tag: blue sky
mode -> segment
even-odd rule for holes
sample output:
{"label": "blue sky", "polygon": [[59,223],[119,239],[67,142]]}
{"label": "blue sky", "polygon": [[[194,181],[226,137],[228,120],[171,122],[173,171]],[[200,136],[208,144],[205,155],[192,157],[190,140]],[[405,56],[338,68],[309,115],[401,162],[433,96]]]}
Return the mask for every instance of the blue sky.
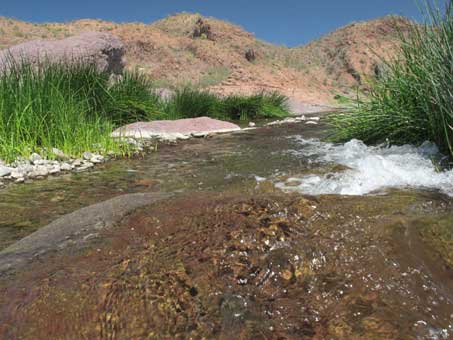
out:
{"label": "blue sky", "polygon": [[389,14],[397,14],[420,20],[420,15],[415,0],[260,0],[124,0],[120,1],[100,0],[0,0],[0,15],[35,22],[68,21],[83,18],[97,18],[119,22],[139,21],[149,23],[168,15],[183,11],[200,13],[204,15],[217,17],[240,25],[260,38],[274,43],[292,46],[303,44],[350,22],[370,19]]}

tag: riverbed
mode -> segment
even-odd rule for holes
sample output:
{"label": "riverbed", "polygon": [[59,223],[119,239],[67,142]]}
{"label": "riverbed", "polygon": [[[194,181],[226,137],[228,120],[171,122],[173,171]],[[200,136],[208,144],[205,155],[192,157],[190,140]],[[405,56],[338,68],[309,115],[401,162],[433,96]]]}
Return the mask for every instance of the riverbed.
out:
{"label": "riverbed", "polygon": [[306,338],[383,339],[447,339],[453,335],[453,194],[450,171],[438,172],[432,161],[440,158],[433,145],[393,147],[367,147],[357,140],[341,145],[326,143],[323,125],[307,125],[302,122],[186,141],[173,145],[161,145],[156,152],[132,159],[119,160],[101,165],[88,172],[63,175],[23,185],[12,185],[0,191],[0,247],[5,248],[59,217],[78,209],[122,194],[140,192],[171,193],[174,197],[128,214],[114,229],[104,231],[93,245],[77,252],[53,254],[31,265],[27,270],[1,280],[0,334],[9,338],[143,338],[302,339]]}

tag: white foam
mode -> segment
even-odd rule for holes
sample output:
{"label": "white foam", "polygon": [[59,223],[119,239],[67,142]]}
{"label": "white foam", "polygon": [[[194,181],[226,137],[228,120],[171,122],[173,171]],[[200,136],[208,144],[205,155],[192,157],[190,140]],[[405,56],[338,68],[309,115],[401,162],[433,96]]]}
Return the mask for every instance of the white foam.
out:
{"label": "white foam", "polygon": [[286,191],[295,191],[310,194],[326,194],[361,195],[382,190],[386,188],[417,188],[436,189],[448,195],[453,197],[453,170],[438,172],[432,161],[433,157],[440,155],[435,144],[426,142],[418,148],[410,145],[385,147],[381,146],[374,147],[366,145],[357,139],[341,145],[325,143],[315,139],[306,140],[298,137],[298,150],[292,152],[297,156],[311,159],[316,162],[327,163],[333,163],[345,166],[348,170],[321,175],[309,175],[296,178],[290,178],[283,182],[277,182],[276,186]]}

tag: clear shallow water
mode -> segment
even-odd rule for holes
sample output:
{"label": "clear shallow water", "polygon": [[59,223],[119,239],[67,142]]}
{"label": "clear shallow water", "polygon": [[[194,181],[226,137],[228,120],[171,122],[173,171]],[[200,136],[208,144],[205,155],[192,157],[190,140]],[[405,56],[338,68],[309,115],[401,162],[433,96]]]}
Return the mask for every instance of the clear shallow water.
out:
{"label": "clear shallow water", "polygon": [[367,146],[359,140],[352,140],[344,144],[336,145],[320,141],[319,139],[305,139],[300,136],[295,136],[298,146],[296,150],[287,151],[296,157],[309,159],[318,164],[337,164],[343,166],[339,171],[334,171],[323,174],[308,174],[301,176],[295,176],[288,178],[284,181],[277,181],[276,186],[286,191],[292,191],[315,195],[324,194],[361,195],[382,192],[390,188],[435,190],[453,197],[453,170],[445,171],[439,171],[433,162],[441,156],[436,146],[426,141],[420,148],[409,145],[388,147],[384,146]]}
{"label": "clear shallow water", "polygon": [[[181,329],[196,329],[201,338],[222,338],[209,332],[219,327],[227,340],[238,334],[246,334],[241,338],[268,339],[280,334],[293,338],[364,338],[362,334],[375,334],[373,338],[398,339],[404,338],[443,339],[451,336],[453,329],[453,234],[453,200],[449,195],[451,173],[437,173],[429,158],[436,157],[436,150],[429,144],[420,149],[412,147],[370,148],[357,141],[338,146],[321,142],[323,129],[302,124],[260,129],[238,134],[185,141],[175,146],[160,146],[159,151],[136,159],[126,159],[108,163],[86,173],[70,174],[24,185],[13,185],[0,190],[0,249],[12,243],[62,215],[82,207],[126,193],[139,192],[175,192],[175,199],[136,212],[110,235],[111,244],[75,258],[59,256],[41,263],[15,281],[0,283],[0,337],[10,330],[3,325],[17,325],[16,330],[31,335],[3,338],[62,338],[75,331],[73,338],[105,338],[121,330],[127,339],[157,331],[160,336],[178,325],[166,338],[176,338]],[[76,333],[82,330],[93,333],[84,337]],[[315,197],[304,197],[299,193],[312,193]],[[182,313],[178,305],[182,302],[186,308]],[[99,319],[103,336],[98,335]],[[201,310],[208,319],[198,317]],[[25,300],[23,292],[31,292]]]}
{"label": "clear shallow water", "polygon": [[62,175],[23,185],[11,185],[0,190],[0,250],[61,216],[75,210],[125,193],[142,192],[187,192],[206,191],[221,192],[233,190],[251,194],[261,189],[310,194],[360,195],[377,192],[385,192],[392,188],[402,188],[406,190],[433,191],[453,195],[453,172],[438,173],[430,160],[437,152],[429,144],[420,149],[410,146],[395,147],[389,148],[367,147],[357,140],[341,145],[333,145],[319,140],[325,133],[322,127],[295,124],[253,130],[238,134],[217,136],[209,139],[194,139],[175,145],[160,145],[158,152],[133,159],[124,159],[107,163],[87,172]]}

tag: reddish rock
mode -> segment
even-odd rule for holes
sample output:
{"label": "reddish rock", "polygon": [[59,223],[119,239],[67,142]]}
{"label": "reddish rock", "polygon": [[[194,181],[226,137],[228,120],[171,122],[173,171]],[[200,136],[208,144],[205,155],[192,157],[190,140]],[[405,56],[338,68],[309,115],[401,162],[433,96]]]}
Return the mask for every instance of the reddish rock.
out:
{"label": "reddish rock", "polygon": [[60,40],[53,41],[47,40],[36,40],[17,45],[5,50],[0,51],[0,69],[7,67],[11,61],[18,62],[25,61],[36,65],[43,61],[58,62],[71,62],[78,61],[90,63],[94,63],[99,70],[110,73],[119,74],[123,71],[124,65],[123,59],[124,51],[124,45],[118,38],[108,33],[94,32],[87,32],[79,35]]}
{"label": "reddish rock", "polygon": [[235,124],[206,117],[202,117],[198,118],[194,118],[175,120],[169,120],[146,122],[139,122],[130,124],[122,127],[116,130],[112,133],[112,137],[152,138],[158,138],[167,140],[186,139],[195,136],[204,136],[213,133],[218,133],[235,131],[240,130],[240,127]]}

